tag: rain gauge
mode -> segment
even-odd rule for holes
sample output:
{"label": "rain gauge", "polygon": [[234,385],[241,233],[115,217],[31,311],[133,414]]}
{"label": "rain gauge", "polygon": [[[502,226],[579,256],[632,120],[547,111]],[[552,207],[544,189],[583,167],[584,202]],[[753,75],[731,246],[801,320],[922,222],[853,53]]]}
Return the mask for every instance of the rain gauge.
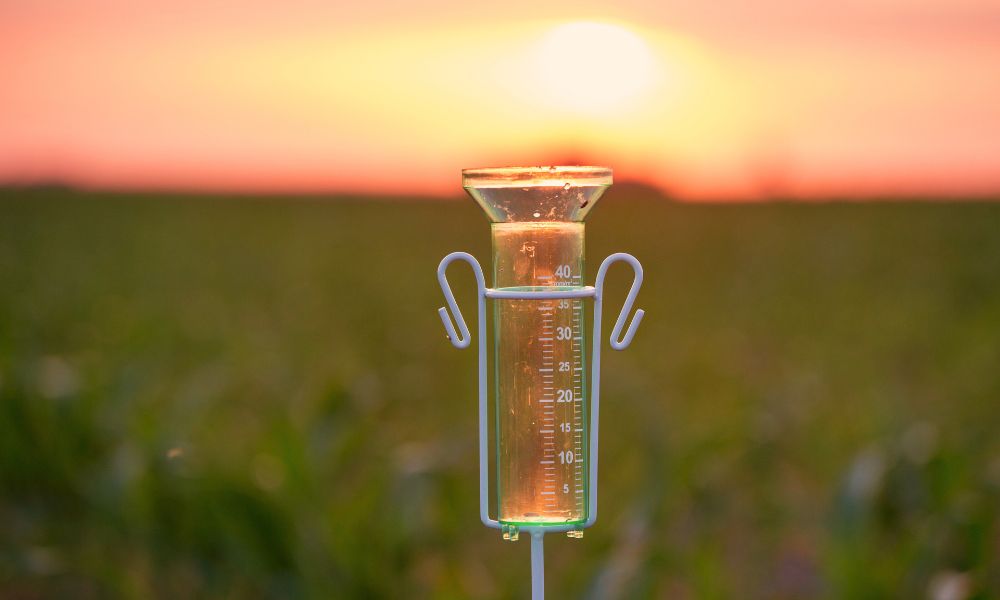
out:
{"label": "rain gauge", "polygon": [[[468,348],[472,337],[447,280],[446,269],[458,259],[471,265],[478,287],[478,396],[480,516],[484,525],[501,530],[503,539],[517,541],[522,532],[531,536],[532,599],[544,597],[543,535],[560,532],[577,539],[596,521],[602,297],[605,276],[612,263],[623,262],[632,267],[634,279],[610,336],[611,347],[620,351],[629,345],[644,314],[640,308],[625,327],[642,282],[642,266],[631,254],[614,253],[600,264],[593,287],[584,284],[584,219],[612,182],[611,168],[584,166],[555,166],[472,169],[463,170],[463,186],[491,220],[493,251],[493,287],[487,287],[480,263],[467,252],[452,252],[442,260],[436,273],[448,306],[438,311],[453,346]],[[493,385],[495,477],[493,488],[498,516],[490,517],[488,404],[487,299],[492,300],[494,381]],[[592,345],[589,349],[584,325],[586,299],[593,299]]]}

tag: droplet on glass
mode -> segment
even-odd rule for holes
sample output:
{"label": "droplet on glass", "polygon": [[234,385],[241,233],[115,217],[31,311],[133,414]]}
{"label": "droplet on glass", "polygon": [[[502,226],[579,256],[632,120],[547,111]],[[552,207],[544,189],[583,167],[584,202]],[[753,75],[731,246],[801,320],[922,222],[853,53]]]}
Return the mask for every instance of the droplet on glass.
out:
{"label": "droplet on glass", "polygon": [[568,182],[564,184],[563,189],[568,191],[569,190],[572,188],[572,185]]}
{"label": "droplet on glass", "polygon": [[536,211],[536,212],[533,213],[533,217],[535,218],[539,218],[541,215],[541,213]]}

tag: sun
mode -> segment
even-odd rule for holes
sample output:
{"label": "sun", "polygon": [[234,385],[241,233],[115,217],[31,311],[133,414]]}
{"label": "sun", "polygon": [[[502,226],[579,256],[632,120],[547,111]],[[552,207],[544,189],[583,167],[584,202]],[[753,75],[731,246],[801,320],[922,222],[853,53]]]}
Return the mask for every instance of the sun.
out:
{"label": "sun", "polygon": [[652,85],[656,76],[656,65],[653,55],[645,41],[633,31],[618,25],[593,22],[574,22],[557,26],[546,33],[537,48],[536,62],[538,78],[537,89],[540,101],[555,108],[588,114],[604,114],[624,109]]}

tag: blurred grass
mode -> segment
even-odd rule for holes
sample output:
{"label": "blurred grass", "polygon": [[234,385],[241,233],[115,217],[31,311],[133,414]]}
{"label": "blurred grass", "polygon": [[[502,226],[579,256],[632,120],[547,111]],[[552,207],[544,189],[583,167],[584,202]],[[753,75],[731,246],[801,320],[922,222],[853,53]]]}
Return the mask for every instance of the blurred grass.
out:
{"label": "blurred grass", "polygon": [[[409,597],[462,598],[525,597],[528,572],[528,542],[506,543],[477,522],[474,353],[447,345],[435,311],[443,303],[433,273],[443,254],[461,248],[488,262],[488,225],[471,202],[136,197],[39,190],[6,190],[0,201],[0,597]],[[791,598],[919,598],[956,590],[971,598],[1000,598],[1000,204],[680,205],[632,198],[627,190],[610,192],[587,225],[590,270],[610,251],[632,251],[648,272],[639,305],[649,312],[631,349],[604,358],[600,520],[581,542],[552,536],[546,547],[550,597]],[[626,268],[610,277],[609,320],[629,281]],[[451,280],[470,307],[472,277],[457,266]]]}

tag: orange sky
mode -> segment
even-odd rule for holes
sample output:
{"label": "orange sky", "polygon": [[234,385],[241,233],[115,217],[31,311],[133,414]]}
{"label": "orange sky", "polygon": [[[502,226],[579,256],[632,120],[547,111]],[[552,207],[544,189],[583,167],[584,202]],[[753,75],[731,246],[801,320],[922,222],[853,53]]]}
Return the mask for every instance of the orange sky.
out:
{"label": "orange sky", "polygon": [[1000,3],[977,0],[873,0],[826,3],[761,0],[749,3],[659,1],[507,2],[489,6],[453,0],[363,3],[159,0],[132,3],[64,0],[0,3],[0,182],[62,181],[96,187],[276,191],[333,191],[457,193],[461,167],[573,160],[611,165],[619,176],[647,179],[685,198],[751,198],[777,193],[807,197],[918,194],[962,195],[1000,193]]}

